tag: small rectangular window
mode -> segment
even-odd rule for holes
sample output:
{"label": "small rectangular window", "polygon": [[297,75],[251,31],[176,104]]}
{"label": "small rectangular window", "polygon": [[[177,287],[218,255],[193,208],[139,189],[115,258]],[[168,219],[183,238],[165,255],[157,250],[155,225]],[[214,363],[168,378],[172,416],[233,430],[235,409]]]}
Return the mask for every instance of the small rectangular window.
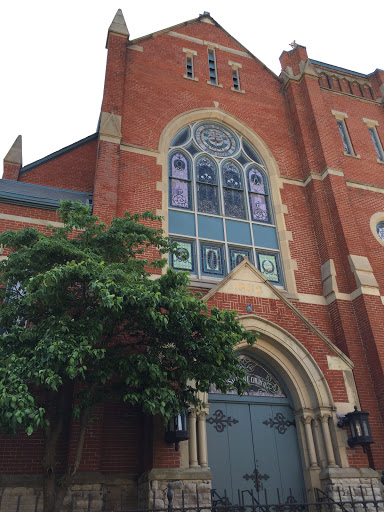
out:
{"label": "small rectangular window", "polygon": [[375,127],[369,127],[369,132],[371,136],[372,141],[376,151],[378,159],[383,162],[384,162],[384,153],[377,131]]}
{"label": "small rectangular window", "polygon": [[232,70],[233,84],[233,88],[236,90],[240,90],[239,73],[238,69],[234,69]]}
{"label": "small rectangular window", "polygon": [[186,72],[187,78],[189,78],[193,79],[194,77],[193,58],[192,56],[188,55],[187,54],[186,61]]}
{"label": "small rectangular window", "polygon": [[344,120],[337,120],[337,123],[341,137],[343,144],[344,148],[344,152],[349,155],[354,155],[354,153],[353,149],[347,129],[346,125]]}
{"label": "small rectangular window", "polygon": [[209,78],[211,83],[213,84],[217,84],[217,72],[215,55],[215,51],[212,49],[208,49],[208,53],[209,73]]}
{"label": "small rectangular window", "polygon": [[240,71],[238,70],[242,69],[242,64],[238,62],[236,62],[229,60],[227,65],[231,66],[232,80],[233,84],[231,88],[232,91],[236,91],[238,92],[245,93],[245,91],[241,89],[240,78]]}

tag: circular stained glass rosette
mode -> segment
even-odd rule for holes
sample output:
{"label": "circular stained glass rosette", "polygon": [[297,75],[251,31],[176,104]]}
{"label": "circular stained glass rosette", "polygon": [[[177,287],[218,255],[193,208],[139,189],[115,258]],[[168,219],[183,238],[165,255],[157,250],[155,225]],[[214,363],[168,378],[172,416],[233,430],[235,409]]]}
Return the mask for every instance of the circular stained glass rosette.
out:
{"label": "circular stained glass rosette", "polygon": [[239,145],[236,135],[230,130],[223,126],[212,123],[198,125],[195,129],[195,137],[196,141],[202,150],[216,157],[226,157],[234,155],[238,151]]}

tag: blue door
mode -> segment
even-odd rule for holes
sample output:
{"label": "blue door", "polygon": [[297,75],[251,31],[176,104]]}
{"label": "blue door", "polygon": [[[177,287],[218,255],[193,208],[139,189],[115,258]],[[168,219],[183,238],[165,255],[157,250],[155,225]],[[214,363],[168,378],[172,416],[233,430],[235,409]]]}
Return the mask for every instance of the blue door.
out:
{"label": "blue door", "polygon": [[209,465],[213,474],[212,488],[216,490],[216,497],[227,497],[231,503],[251,503],[251,494],[261,503],[265,503],[266,496],[269,503],[302,502],[305,488],[303,478],[295,422],[289,399],[278,381],[266,367],[244,355],[250,384],[249,395],[242,396],[213,393],[209,395],[210,409],[207,426]]}

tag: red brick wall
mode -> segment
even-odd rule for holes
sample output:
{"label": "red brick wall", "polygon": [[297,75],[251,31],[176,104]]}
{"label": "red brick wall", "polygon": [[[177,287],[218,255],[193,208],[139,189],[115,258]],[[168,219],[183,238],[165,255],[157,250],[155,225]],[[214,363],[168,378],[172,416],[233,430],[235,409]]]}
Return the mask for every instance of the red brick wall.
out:
{"label": "red brick wall", "polygon": [[10,164],[12,163],[5,163],[4,161],[4,167],[3,172],[2,179],[13,180],[17,181],[19,175],[20,165]]}
{"label": "red brick wall", "polygon": [[180,452],[176,451],[174,445],[168,445],[165,441],[165,427],[163,419],[158,416],[154,418],[153,441],[153,468],[172,468],[179,467],[180,463]]}
{"label": "red brick wall", "polygon": [[[193,109],[213,108],[216,101],[222,111],[242,122],[261,137],[270,150],[285,181],[281,192],[282,202],[287,205],[286,224],[293,237],[290,247],[292,258],[296,259],[298,269],[295,274],[298,293],[322,296],[321,263],[334,259],[340,293],[351,294],[357,288],[348,260],[349,253],[368,257],[380,287],[380,294],[384,295],[384,263],[383,248],[374,238],[368,225],[372,213],[384,210],[383,195],[376,192],[351,188],[345,181],[364,183],[384,188],[383,165],[376,162],[376,154],[363,117],[377,120],[379,136],[384,143],[384,113],[381,105],[332,90],[322,90],[316,77],[306,76],[283,87],[282,83],[257,60],[216,49],[219,88],[208,84],[207,46],[165,34],[139,42],[144,52],[126,49],[124,38],[110,35],[105,89],[102,110],[122,115],[122,143],[158,151],[160,137],[167,124],[179,115]],[[161,180],[161,168],[155,157],[121,150],[119,144],[105,141],[95,141],[23,175],[22,181],[85,191],[92,190],[95,175],[94,211],[105,221],[128,210],[132,212],[162,209],[162,196],[155,183]],[[363,296],[352,301],[338,300],[327,306],[297,302],[297,308],[350,357],[355,365],[354,373],[362,407],[370,412],[375,444],[372,449],[376,467],[384,467],[384,428],[380,410],[384,411],[383,373],[384,355],[382,302],[379,297]],[[334,353],[287,308],[278,302],[254,297],[217,294],[211,300],[212,305],[234,309],[244,315],[246,304],[252,304],[255,313],[281,326],[293,335],[311,352],[326,377],[335,401],[347,401],[342,372],[329,371],[326,356]],[[90,427],[82,470],[133,471],[132,446],[123,435],[134,425],[126,424],[121,412],[110,403],[107,415]],[[175,30],[181,34],[222,45],[238,51],[244,50],[218,27],[200,22]],[[179,455],[164,443],[164,428],[160,419],[155,418],[152,467],[178,467]],[[345,156],[335,117],[331,113],[332,109],[348,113],[347,125],[354,149],[361,159]],[[55,212],[5,205],[3,212],[54,220]],[[305,47],[300,47],[282,56],[283,67],[292,66],[295,75],[299,73],[299,63],[307,58]],[[198,81],[185,80],[185,55],[183,48],[195,49],[194,68]],[[231,91],[232,75],[228,60],[240,63],[240,83],[246,94]],[[368,462],[361,450],[348,450],[351,465],[367,467]],[[20,228],[24,225],[0,219],[0,228]],[[328,169],[344,172],[344,176],[321,175]],[[375,75],[374,87],[377,94],[381,76]],[[76,424],[71,431],[71,444],[76,437]],[[102,439],[108,439],[102,449]]]}
{"label": "red brick wall", "polygon": [[100,471],[104,473],[123,473],[138,474],[142,472],[142,460],[143,424],[142,416],[139,410],[125,404],[109,402],[105,404],[102,433],[101,458]]}
{"label": "red brick wall", "polygon": [[96,161],[97,147],[97,140],[93,140],[82,146],[49,161],[19,176],[19,181],[65,189],[78,191],[89,192],[93,192]]}

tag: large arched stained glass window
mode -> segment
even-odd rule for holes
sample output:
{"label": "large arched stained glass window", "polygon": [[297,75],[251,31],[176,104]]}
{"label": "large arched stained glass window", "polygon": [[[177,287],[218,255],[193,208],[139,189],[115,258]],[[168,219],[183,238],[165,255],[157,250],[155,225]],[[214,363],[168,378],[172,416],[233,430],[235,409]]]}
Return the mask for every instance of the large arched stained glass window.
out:
{"label": "large arched stained glass window", "polygon": [[222,278],[242,261],[245,256],[256,265],[269,281],[277,285],[283,285],[283,281],[277,236],[270,196],[267,170],[262,159],[253,146],[240,135],[228,127],[216,122],[209,121],[190,124],[179,131],[172,140],[168,158],[169,176],[169,209],[168,216],[170,237],[179,244],[183,251],[183,257],[171,257],[170,263],[176,270],[187,270],[198,279]]}

